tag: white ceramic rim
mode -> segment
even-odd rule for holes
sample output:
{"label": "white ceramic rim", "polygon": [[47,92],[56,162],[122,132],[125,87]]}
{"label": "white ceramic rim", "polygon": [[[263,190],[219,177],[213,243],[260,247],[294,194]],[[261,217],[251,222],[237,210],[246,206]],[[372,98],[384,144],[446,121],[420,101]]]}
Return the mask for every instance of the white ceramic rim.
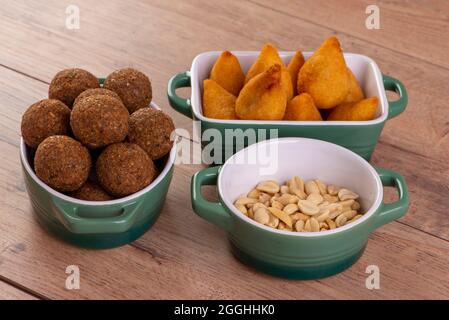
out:
{"label": "white ceramic rim", "polygon": [[[387,120],[389,111],[389,106],[384,87],[382,74],[376,62],[368,56],[352,53],[344,53],[345,58],[350,57],[366,60],[370,64],[373,66],[379,98],[380,105],[382,110],[382,114],[374,120],[364,121],[296,121],[278,120],[274,121],[260,120],[229,120],[215,119],[206,117],[200,112],[200,108],[194,105],[193,101],[198,100],[192,98],[195,95],[202,94],[199,92],[194,92],[193,85],[191,85],[192,91],[191,93],[191,109],[195,117],[202,121],[217,123],[230,124],[271,125],[309,126],[314,126],[318,125],[323,126],[338,125],[358,125],[356,126],[371,125],[381,123]],[[192,83],[198,83],[199,79],[196,70],[198,68],[199,60],[203,55],[218,55],[222,53],[222,51],[208,51],[198,54],[193,60],[190,72]],[[258,55],[261,51],[231,51],[235,56],[254,55]],[[292,56],[296,53],[293,51],[280,51],[279,54],[282,57]],[[313,52],[302,52],[306,56],[313,54]]]}
{"label": "white ceramic rim", "polygon": [[[75,204],[95,206],[99,206],[119,204],[125,202],[135,199],[148,192],[151,190],[163,180],[174,164],[176,156],[176,144],[174,142],[165,166],[156,179],[143,189],[137,192],[125,197],[117,199],[105,201],[90,201],[77,199],[64,194],[52,188],[43,182],[35,173],[31,167],[26,156],[26,145],[22,137],[21,139],[20,146],[20,153],[21,159],[26,171],[33,179],[36,183],[54,196]],[[151,107],[160,110],[159,106],[155,103],[151,102]]]}
{"label": "white ceramic rim", "polygon": [[[321,140],[305,138],[297,138],[288,137],[284,138],[272,139],[262,141],[252,145],[239,151],[227,160],[220,170],[217,181],[217,187],[220,199],[224,202],[225,206],[238,218],[258,228],[274,233],[292,236],[305,237],[317,237],[330,235],[345,231],[369,219],[380,206],[382,204],[383,196],[383,186],[379,176],[376,171],[365,159],[353,152],[345,148],[335,144]],[[348,154],[355,159],[370,172],[372,176],[376,181],[377,192],[375,200],[373,204],[367,212],[362,215],[362,217],[351,223],[342,227],[336,228],[332,230],[316,232],[300,232],[279,230],[261,224],[246,216],[237,209],[230,200],[225,198],[221,190],[223,172],[225,171],[226,166],[232,166],[234,162],[234,157],[240,153],[248,149],[255,148],[260,144],[282,143],[283,141],[292,142],[299,140],[307,140],[317,144],[324,144],[329,146],[335,150],[332,152],[343,152]]]}

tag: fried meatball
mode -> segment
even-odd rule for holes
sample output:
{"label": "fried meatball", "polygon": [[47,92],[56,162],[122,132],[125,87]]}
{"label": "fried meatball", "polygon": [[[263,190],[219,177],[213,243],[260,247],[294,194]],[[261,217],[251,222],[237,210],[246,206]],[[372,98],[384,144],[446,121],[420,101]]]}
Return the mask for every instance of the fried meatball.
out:
{"label": "fried meatball", "polygon": [[74,135],[78,140],[91,149],[96,149],[114,143],[124,141],[128,132],[128,123],[129,115],[128,111],[120,100],[106,95],[94,95],[83,98],[75,104],[71,113],[70,124]]}
{"label": "fried meatball", "polygon": [[100,184],[108,193],[117,197],[121,197],[129,195],[138,191],[149,185],[153,181],[157,174],[157,170],[153,162],[145,152],[138,145],[130,143],[117,143],[106,147],[96,162],[96,171],[98,180]]}
{"label": "fried meatball", "polygon": [[61,101],[71,108],[76,97],[84,91],[88,89],[95,88],[99,88],[100,86],[96,77],[89,72],[82,69],[76,68],[71,68],[73,69],[68,69],[58,72],[52,80],[50,84],[48,93],[50,99],[56,99]]}
{"label": "fried meatball", "polygon": [[88,149],[84,147],[81,143],[67,136],[59,135],[55,135],[45,139],[37,148],[34,160],[34,166],[36,175],[48,185],[53,188],[61,192],[69,192],[79,189],[87,180],[91,166],[91,158]]}
{"label": "fried meatball", "polygon": [[151,159],[155,160],[160,158],[167,154],[173,146],[173,142],[170,138],[171,134],[175,129],[172,119],[168,115],[161,111],[153,108],[144,108],[138,110],[131,115],[129,121],[129,131],[128,138],[130,142],[138,144],[150,157]]}
{"label": "fried meatball", "polygon": [[149,106],[152,99],[152,88],[151,83],[148,77],[140,71],[130,68],[126,68],[124,69],[116,70],[107,77],[104,83],[104,88],[111,90],[117,93],[131,114],[132,113],[141,108]]}
{"label": "fried meatball", "polygon": [[102,88],[96,88],[94,89],[88,89],[82,92],[75,100],[73,104],[74,105],[80,100],[83,98],[94,95],[104,95],[116,98],[121,101],[121,100],[117,93],[114,92],[110,90]]}
{"label": "fried meatball", "polygon": [[22,137],[27,145],[33,148],[37,148],[40,143],[46,138],[53,135],[68,135],[70,131],[70,109],[65,104],[58,100],[52,99],[45,99],[31,105],[22,116],[21,129]]}
{"label": "fried meatball", "polygon": [[96,183],[90,181],[86,181],[80,188],[70,193],[69,192],[69,196],[79,199],[83,200],[92,201],[106,201],[114,199],[114,198],[107,193],[106,192],[103,188]]}

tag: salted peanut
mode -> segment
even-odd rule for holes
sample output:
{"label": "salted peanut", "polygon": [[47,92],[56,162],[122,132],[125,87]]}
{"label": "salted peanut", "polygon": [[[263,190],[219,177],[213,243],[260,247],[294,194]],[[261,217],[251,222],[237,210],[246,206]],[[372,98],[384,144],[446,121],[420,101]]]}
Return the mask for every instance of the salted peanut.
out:
{"label": "salted peanut", "polygon": [[284,212],[290,215],[298,211],[299,209],[298,205],[295,203],[289,203],[291,204],[287,204],[283,209]]}
{"label": "salted peanut", "polygon": [[284,116],[287,103],[287,97],[283,87],[282,86],[282,70],[280,64],[275,64],[265,71],[251,79],[243,88],[237,98],[235,106],[235,111],[238,118],[246,120],[282,120]]}
{"label": "salted peanut", "polygon": [[340,227],[346,224],[347,220],[348,220],[345,214],[340,214],[335,220],[336,226],[339,227]]}
{"label": "salted peanut", "polygon": [[333,196],[329,194],[324,194],[323,197],[324,201],[326,201],[330,203],[334,203],[339,201],[338,197],[337,196]]}
{"label": "salted peanut", "polygon": [[342,206],[344,211],[346,210],[350,210],[355,201],[353,199],[349,199],[347,200],[341,201],[338,203]]}
{"label": "salted peanut", "polygon": [[273,199],[269,202],[271,202],[271,206],[280,210],[283,210],[284,206],[282,203],[274,199]]}
{"label": "salted peanut", "polygon": [[353,218],[357,215],[357,211],[353,210],[349,210],[342,213],[343,214],[346,216],[347,220],[351,220]]}
{"label": "salted peanut", "polygon": [[210,75],[210,79],[215,81],[225,89],[229,92],[235,96],[237,96],[242,88],[245,80],[245,75],[242,70],[238,58],[228,51],[223,51],[219,58],[216,61],[211,71]]}
{"label": "salted peanut", "polygon": [[204,116],[211,118],[218,119],[228,119],[232,120],[237,118],[235,111],[236,101],[236,97],[218,84],[218,83],[210,79],[206,79],[203,83],[203,94],[202,109]]}
{"label": "salted peanut", "polygon": [[270,201],[271,197],[269,194],[262,192],[260,192],[259,197],[259,202],[264,203],[268,201]]}
{"label": "salted peanut", "polygon": [[277,228],[280,222],[280,220],[276,217],[271,214],[270,215],[269,221],[267,225],[273,228]]}
{"label": "salted peanut", "polygon": [[356,199],[360,196],[353,191],[343,188],[339,190],[338,195],[339,199],[342,201],[353,199]]}
{"label": "salted peanut", "polygon": [[377,97],[370,97],[356,103],[354,102],[341,104],[334,108],[326,120],[330,121],[365,121],[372,120],[375,118],[379,102]]}
{"label": "salted peanut", "polygon": [[349,77],[343,53],[338,40],[334,35],[324,41],[321,45],[307,61],[306,60],[299,72],[297,85],[299,93],[306,92],[310,94],[318,108],[323,109],[327,109],[332,108],[342,103],[345,99],[348,93]]}
{"label": "salted peanut", "polygon": [[257,185],[256,189],[263,192],[271,194],[275,194],[275,193],[279,192],[280,188],[277,182],[272,180],[268,180],[262,182]]}
{"label": "salted peanut", "polygon": [[264,208],[267,209],[267,208],[263,203],[257,202],[258,203],[254,203],[252,206],[252,208],[254,211],[260,208]]}
{"label": "salted peanut", "polygon": [[320,194],[323,195],[327,194],[327,185],[322,181],[318,179],[316,179],[314,180],[317,185],[319,190],[320,190]]}
{"label": "salted peanut", "polygon": [[311,217],[300,212],[296,212],[298,213],[295,213],[289,216],[294,220],[301,220],[306,221]]}
{"label": "salted peanut", "polygon": [[359,202],[355,201],[351,207],[353,210],[360,210],[361,207]]}
{"label": "salted peanut", "polygon": [[254,212],[253,208],[249,208],[247,212],[247,216],[252,219],[254,219]]}
{"label": "salted peanut", "polygon": [[297,93],[297,80],[300,68],[301,68],[305,61],[304,57],[301,51],[298,50],[288,64],[287,69],[289,71],[292,83],[292,86],[294,91],[294,95],[298,94]]}
{"label": "salted peanut", "polygon": [[348,67],[348,81],[349,79],[348,86],[348,93],[344,101],[344,103],[354,102],[358,102],[364,99],[364,95],[362,90],[357,79],[351,70]]}
{"label": "salted peanut", "polygon": [[334,219],[343,212],[343,207],[338,203],[335,203],[328,205],[328,207],[327,207],[329,211],[329,217],[330,219]]}
{"label": "salted peanut", "polygon": [[320,225],[320,230],[322,228],[326,230],[330,228],[329,227],[327,223],[325,222],[320,222],[319,227]]}
{"label": "salted peanut", "polygon": [[327,220],[328,218],[329,220],[329,212],[327,212],[314,216],[318,222],[323,222]]}
{"label": "salted peanut", "polygon": [[249,198],[259,199],[259,197],[261,193],[259,190],[255,189],[251,190],[247,195],[248,199]]}
{"label": "salted peanut", "polygon": [[266,209],[260,208],[254,212],[254,220],[262,224],[268,224],[270,216],[268,211]]}
{"label": "salted peanut", "polygon": [[300,198],[301,199],[305,199],[307,195],[305,193],[303,180],[299,177],[297,176],[292,177],[287,183],[288,187],[289,185],[290,192],[294,194]]}
{"label": "salted peanut", "polygon": [[309,195],[315,193],[321,194],[320,193],[320,191],[315,181],[311,180],[305,183],[305,192]]}
{"label": "salted peanut", "polygon": [[362,217],[362,215],[360,214],[355,215],[350,221],[346,222],[348,223],[353,222]]}
{"label": "salted peanut", "polygon": [[310,228],[312,232],[316,232],[320,231],[320,227],[319,223],[315,218],[311,217],[308,221],[310,224]]}
{"label": "salted peanut", "polygon": [[292,228],[292,220],[290,216],[286,213],[285,212],[274,207],[269,207],[268,209],[272,214],[278,218],[283,222],[290,228]]}
{"label": "salted peanut", "polygon": [[317,205],[321,204],[323,201],[323,197],[318,193],[313,193],[309,195],[306,200],[310,201],[316,204]]}
{"label": "salted peanut", "polygon": [[302,94],[296,96],[288,102],[285,111],[284,120],[303,121],[323,121],[322,117],[319,111],[315,105],[313,99],[309,94],[305,93],[300,93]]}
{"label": "salted peanut", "polygon": [[340,189],[338,186],[332,185],[328,185],[327,190],[329,195],[335,196],[339,194],[338,193]]}
{"label": "salted peanut", "polygon": [[301,212],[308,215],[316,215],[320,210],[318,206],[314,203],[310,201],[306,200],[299,200],[298,202],[298,206]]}
{"label": "salted peanut", "polygon": [[290,227],[281,221],[280,223],[279,221],[278,229],[280,230],[289,231],[293,231],[292,227]]}
{"label": "salted peanut", "polygon": [[331,230],[336,228],[336,225],[334,221],[330,219],[327,219],[326,222]]}
{"label": "salted peanut", "polygon": [[304,227],[304,231],[309,232],[313,231],[312,230],[311,228],[310,219],[308,219],[305,223]]}
{"label": "salted peanut", "polygon": [[298,202],[299,198],[297,196],[289,194],[282,194],[278,199],[278,200],[281,204],[285,206],[289,204],[293,204]]}
{"label": "salted peanut", "polygon": [[236,200],[235,205],[244,205],[253,204],[257,202],[257,199],[245,197],[242,197]]}
{"label": "salted peanut", "polygon": [[235,205],[238,210],[242,213],[246,215],[248,214],[247,211],[247,207],[246,209],[245,205],[241,204],[237,204]]}
{"label": "salted peanut", "polygon": [[280,188],[280,192],[281,194],[285,194],[289,193],[289,187],[286,185],[282,185]]}
{"label": "salted peanut", "polygon": [[295,225],[295,229],[297,232],[301,232],[304,231],[305,222],[303,220],[299,220],[297,221],[296,221]]}

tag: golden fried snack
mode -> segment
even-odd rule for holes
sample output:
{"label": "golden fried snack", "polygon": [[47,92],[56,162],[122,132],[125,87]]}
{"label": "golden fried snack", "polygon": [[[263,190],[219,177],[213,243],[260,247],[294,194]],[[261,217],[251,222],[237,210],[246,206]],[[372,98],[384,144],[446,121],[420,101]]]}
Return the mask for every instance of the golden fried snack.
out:
{"label": "golden fried snack", "polygon": [[310,121],[322,121],[321,115],[319,111],[316,107],[312,98],[309,94],[303,93],[293,98],[290,102],[288,102],[284,116],[284,120]]}
{"label": "golden fried snack", "polygon": [[285,91],[289,101],[293,96],[293,87],[290,75],[278,53],[277,49],[271,44],[267,42],[262,49],[258,58],[250,68],[247,74],[245,79],[245,83],[247,83],[253,78],[257,75],[265,71],[269,68],[275,64],[279,64],[282,70],[281,79],[281,84]]}
{"label": "golden fried snack", "polygon": [[290,61],[287,67],[288,72],[289,71],[292,83],[293,91],[294,91],[294,95],[296,95],[297,87],[297,80],[299,71],[303,65],[305,61],[302,52],[298,50]]}
{"label": "golden fried snack", "polygon": [[348,93],[348,75],[347,68],[341,48],[337,38],[333,36],[327,39],[303,65],[299,72],[298,79],[298,93],[308,92],[311,95],[317,107],[321,109],[333,108],[344,101]]}
{"label": "golden fried snack", "polygon": [[224,51],[217,60],[214,65],[212,69],[210,74],[210,78],[216,82],[222,87],[235,96],[237,96],[244,84],[245,80],[245,75],[242,70],[239,62],[237,58],[230,51]]}
{"label": "golden fried snack", "polygon": [[235,107],[236,97],[230,93],[213,80],[207,79],[203,81],[203,98],[202,105],[203,115],[210,118],[219,119],[237,119],[235,112]]}
{"label": "golden fried snack", "polygon": [[330,121],[363,121],[372,120],[375,118],[378,104],[378,97],[370,97],[358,102],[344,103],[338,106],[332,111],[327,120]]}
{"label": "golden fried snack", "polygon": [[236,114],[240,119],[251,120],[279,120],[283,119],[287,102],[286,95],[281,83],[282,68],[280,64],[275,64],[266,71],[256,76],[252,79],[244,86],[239,95],[236,102]]}
{"label": "golden fried snack", "polygon": [[362,90],[359,84],[357,79],[351,70],[348,68],[349,81],[348,82],[348,93],[344,101],[344,103],[354,102],[358,102],[364,99],[364,95]]}

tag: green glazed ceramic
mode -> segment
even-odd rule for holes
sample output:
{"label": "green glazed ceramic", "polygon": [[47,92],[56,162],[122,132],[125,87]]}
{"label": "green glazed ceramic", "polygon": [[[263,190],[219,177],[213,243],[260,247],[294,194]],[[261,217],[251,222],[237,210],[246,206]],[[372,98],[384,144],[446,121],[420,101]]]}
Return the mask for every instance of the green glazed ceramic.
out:
{"label": "green glazed ceramic", "polygon": [[99,249],[117,247],[133,241],[150,229],[158,217],[163,206],[172,176],[177,147],[174,145],[170,153],[155,164],[159,166],[160,174],[150,185],[136,193],[126,197],[109,201],[86,201],[73,198],[52,189],[39,179],[34,172],[33,165],[34,150],[26,146],[22,138],[21,143],[21,162],[27,191],[37,219],[43,227],[61,239],[73,244],[83,247]]}
{"label": "green glazed ceramic", "polygon": [[[313,279],[326,277],[342,271],[352,265],[362,254],[367,243],[370,233],[383,225],[401,217],[407,212],[409,201],[406,183],[400,174],[386,169],[374,168],[360,156],[340,146],[319,140],[300,138],[282,138],[256,143],[240,151],[233,156],[221,167],[210,167],[193,175],[191,186],[192,207],[198,215],[228,232],[232,250],[236,257],[245,263],[259,270],[277,276],[298,279]],[[260,224],[244,215],[233,206],[234,201],[241,195],[247,193],[263,180],[275,180],[282,183],[296,174],[305,180],[319,179],[327,183],[346,187],[358,193],[363,216],[354,222],[333,230],[318,232],[294,232],[277,230]],[[204,199],[201,193],[202,185],[216,185],[219,196],[219,202],[211,202]],[[383,186],[396,187],[400,198],[394,203],[383,204]]]}
{"label": "green glazed ceramic", "polygon": [[[203,80],[208,78],[212,66],[221,52],[206,52],[197,56],[194,60],[190,71],[178,74],[171,78],[168,84],[168,98],[171,106],[179,112],[199,122],[199,130],[201,134],[203,147],[209,143],[217,152],[221,152],[219,164],[221,164],[234,153],[248,145],[249,129],[256,129],[257,135],[251,141],[256,142],[275,137],[307,137],[331,142],[346,147],[369,161],[382,130],[387,120],[397,116],[405,110],[408,101],[406,89],[401,82],[389,76],[382,75],[376,63],[366,56],[347,53],[345,57],[348,66],[359,80],[366,96],[377,96],[380,100],[377,118],[371,121],[264,121],[229,120],[210,119],[202,115],[202,86]],[[233,52],[239,59],[242,69],[246,72],[260,52]],[[236,130],[234,140],[227,140],[220,138],[207,138],[204,134],[209,129],[215,129],[221,133],[220,137],[225,137],[226,131]],[[191,99],[183,99],[176,95],[176,88],[191,87]],[[394,91],[398,94],[399,99],[392,102],[387,101],[385,90]],[[280,55],[286,64],[295,52],[281,52]],[[312,54],[307,52],[303,54],[307,58]],[[238,143],[239,138],[242,143]]]}

